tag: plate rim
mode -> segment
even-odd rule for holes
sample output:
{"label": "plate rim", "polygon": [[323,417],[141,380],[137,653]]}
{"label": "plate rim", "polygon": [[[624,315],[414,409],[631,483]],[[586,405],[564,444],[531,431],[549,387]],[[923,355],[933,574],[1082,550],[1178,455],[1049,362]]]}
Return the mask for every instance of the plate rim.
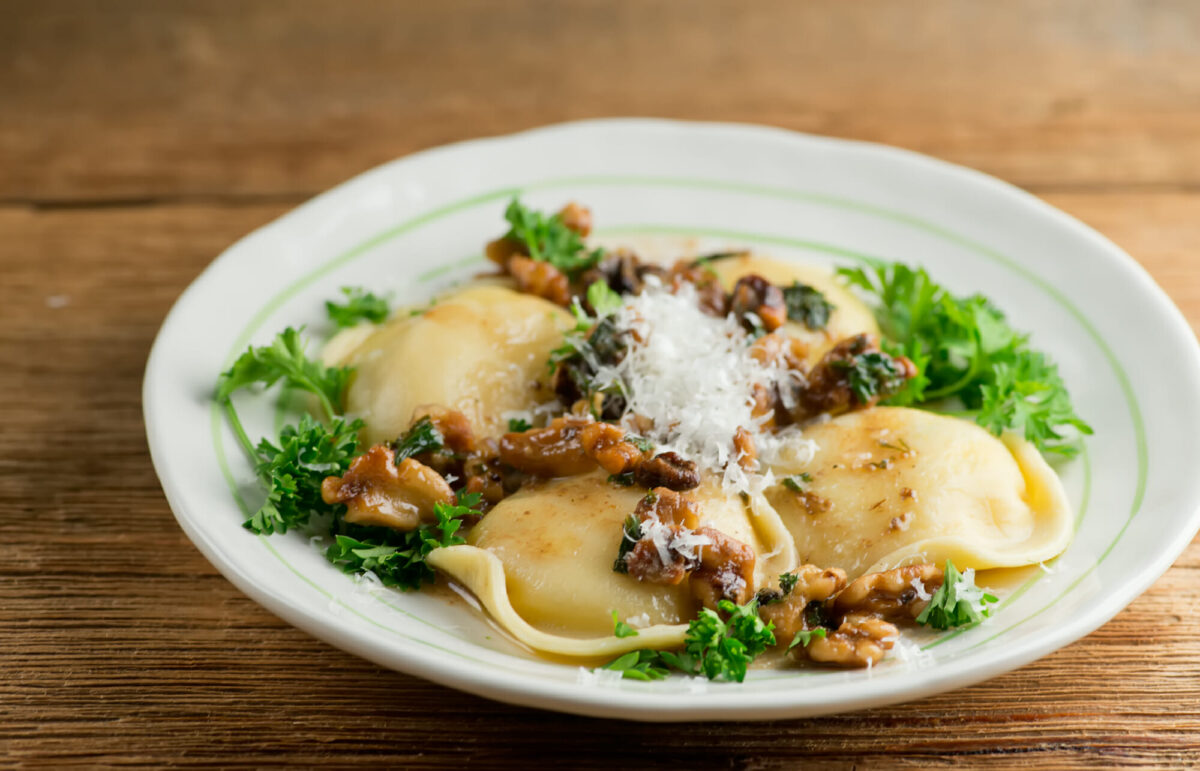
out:
{"label": "plate rim", "polygon": [[[424,652],[405,651],[412,660],[396,662],[396,651],[329,627],[325,620],[305,612],[305,607],[260,587],[184,516],[187,506],[167,471],[164,446],[157,432],[154,391],[162,342],[179,316],[177,311],[213,277],[215,267],[233,258],[245,243],[318,209],[324,201],[408,161],[454,152],[466,145],[502,144],[512,140],[536,138],[540,133],[598,128],[719,131],[774,137],[786,141],[848,146],[940,170],[992,188],[993,192],[1016,198],[1083,238],[1123,267],[1134,270],[1144,286],[1174,321],[1174,338],[1184,332],[1191,341],[1191,369],[1200,370],[1200,349],[1182,313],[1136,260],[1096,231],[1031,194],[984,173],[907,150],[874,143],[808,135],[771,127],[748,124],[613,118],[555,124],[503,136],[457,142],[396,159],[351,178],[278,217],[230,245],[188,286],[169,312],[150,352],[143,384],[144,413],[152,460],[176,520],[208,560],[245,594],[290,623],[327,642],[388,667],[502,701],[594,715],[666,720],[774,718],[828,713],[905,701],[987,679],[1025,664],[1086,635],[1109,620],[1157,579],[1189,544],[1200,524],[1200,500],[1193,494],[1190,517],[1174,539],[1158,550],[1156,559],[1143,563],[1133,578],[1123,580],[1100,610],[1065,628],[1071,631],[1045,636],[1038,645],[1026,645],[1000,662],[958,673],[952,661],[934,670],[923,670],[922,684],[901,683],[901,677],[879,679],[860,698],[840,699],[836,705],[778,701],[788,691],[742,694],[752,705],[726,691],[715,703],[681,708],[641,692],[581,688],[567,681],[498,682],[504,678],[483,681],[465,674],[445,671],[440,660],[422,661]],[[531,683],[565,687],[566,693],[549,693]],[[630,715],[629,697],[638,699],[637,715]],[[679,693],[657,694],[675,703]],[[723,715],[732,710],[746,713]],[[706,698],[718,698],[711,690]]]}

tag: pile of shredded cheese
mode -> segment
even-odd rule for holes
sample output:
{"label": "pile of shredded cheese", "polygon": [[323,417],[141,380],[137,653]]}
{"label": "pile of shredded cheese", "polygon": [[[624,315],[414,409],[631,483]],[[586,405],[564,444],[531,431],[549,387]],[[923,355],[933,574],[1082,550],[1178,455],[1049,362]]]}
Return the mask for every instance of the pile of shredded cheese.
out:
{"label": "pile of shredded cheese", "polygon": [[754,386],[802,382],[802,376],[781,362],[764,365],[751,356],[752,339],[732,314],[720,319],[701,311],[694,286],[686,282],[673,292],[650,276],[641,295],[625,298],[625,305],[613,315],[617,329],[631,331],[623,339],[629,350],[617,365],[592,364],[596,369],[595,384],[602,388],[617,386],[625,394],[627,405],[623,424],[634,433],[633,416],[650,419],[654,427],[647,433],[659,452],[671,451],[720,476],[725,492],[756,494],[773,482],[771,473],[746,472],[737,462],[732,439],[740,426],[752,434],[760,460],[769,463],[785,452],[801,463],[811,458],[816,446],[793,429],[774,433],[761,430],[764,419],[752,416]]}

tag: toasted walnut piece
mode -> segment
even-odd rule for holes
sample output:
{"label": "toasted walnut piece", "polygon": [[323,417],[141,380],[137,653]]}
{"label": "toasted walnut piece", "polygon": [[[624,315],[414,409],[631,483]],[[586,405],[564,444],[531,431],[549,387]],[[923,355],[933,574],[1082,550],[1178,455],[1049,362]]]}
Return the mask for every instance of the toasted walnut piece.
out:
{"label": "toasted walnut piece", "polygon": [[548,262],[534,260],[524,256],[513,256],[508,260],[507,269],[516,282],[518,289],[522,292],[540,297],[561,306],[566,307],[570,304],[571,294],[568,278],[557,268]]}
{"label": "toasted walnut piece", "polygon": [[464,482],[463,489],[468,493],[477,493],[481,495],[482,510],[486,510],[504,498],[508,492],[505,487],[505,478],[496,459],[489,459],[477,456],[471,456],[462,463],[462,471]]}
{"label": "toasted walnut piece", "polygon": [[698,295],[698,303],[701,310],[710,315],[721,317],[726,315],[728,306],[727,297],[715,273],[693,262],[678,261],[672,267],[667,275],[667,284],[676,292],[683,283],[691,283],[695,288]]}
{"label": "toasted walnut piece", "polygon": [[696,503],[686,496],[673,491],[665,487],[658,487],[642,498],[635,509],[634,516],[640,521],[655,518],[663,522],[679,525],[690,530],[696,528],[699,522],[699,512]]}
{"label": "toasted walnut piece", "polygon": [[426,404],[414,408],[412,420],[414,424],[423,417],[427,416],[441,435],[445,447],[456,453],[473,453],[476,449],[476,443],[472,426],[468,418],[460,411],[439,405]]}
{"label": "toasted walnut piece", "polygon": [[753,436],[745,427],[738,427],[735,433],[733,441],[734,451],[734,456],[738,464],[746,471],[753,471],[758,468],[757,457],[757,451]]}
{"label": "toasted walnut piece", "polygon": [[792,491],[794,495],[801,505],[810,516],[815,516],[831,510],[832,506],[832,502],[828,499],[804,489],[797,491]]}
{"label": "toasted walnut piece", "polygon": [[899,374],[899,383],[916,376],[917,370],[912,361],[905,357],[889,357],[881,351],[877,340],[871,335],[861,334],[843,340],[829,350],[807,376],[807,384],[798,391],[796,407],[788,412],[790,419],[797,422],[822,413],[836,415],[850,410],[870,407],[889,394],[882,393],[864,402],[860,401],[852,389],[848,373],[852,369],[855,358],[868,354],[879,354],[890,359]]}
{"label": "toasted walnut piece", "polygon": [[690,587],[693,594],[704,606],[716,610],[720,600],[728,600],[740,605],[747,603],[754,594],[753,577],[756,555],[752,547],[713,528],[701,527],[694,531],[696,535],[706,537],[711,542],[699,548],[699,565],[691,577]]}
{"label": "toasted walnut piece", "polygon": [[943,583],[943,570],[933,563],[924,563],[877,573],[866,574],[853,581],[834,598],[831,609],[839,616],[857,612],[874,613],[889,619],[911,619],[919,615],[928,602],[919,598],[914,582],[921,584],[926,593],[931,594]]}
{"label": "toasted walnut piece", "polygon": [[738,279],[730,295],[729,309],[740,320],[744,320],[745,314],[753,313],[761,320],[763,328],[770,332],[782,326],[787,321],[787,310],[782,290],[761,276],[754,274],[747,274]]}
{"label": "toasted walnut piece", "polygon": [[689,490],[698,487],[700,483],[700,477],[695,463],[685,459],[673,452],[666,452],[657,455],[640,463],[634,471],[634,480],[638,485],[649,488],[664,487],[677,491]]}
{"label": "toasted walnut piece", "polygon": [[507,269],[508,263],[511,258],[518,255],[523,255],[525,247],[521,242],[515,239],[502,237],[486,244],[485,253],[488,259]]}
{"label": "toasted walnut piece", "polygon": [[631,442],[627,441],[625,431],[618,426],[609,423],[595,422],[584,426],[580,433],[581,442],[585,453],[610,474],[622,474],[633,470],[645,458],[644,453]]}
{"label": "toasted walnut piece", "polygon": [[666,272],[661,266],[643,263],[635,253],[626,248],[619,248],[607,254],[598,265],[585,271],[579,278],[577,286],[580,290],[584,290],[594,282],[599,281],[606,283],[611,289],[619,294],[639,294],[643,291],[645,279],[648,275],[663,276]]}
{"label": "toasted walnut piece", "polygon": [[879,663],[898,637],[899,631],[896,626],[874,615],[863,613],[853,613],[845,616],[837,629],[828,632],[824,638],[814,637],[806,647],[798,646],[792,649],[794,657],[806,656],[813,661],[848,667],[865,667]]}
{"label": "toasted walnut piece", "polygon": [[386,444],[378,444],[356,458],[342,477],[331,476],[324,479],[322,485],[322,498],[327,504],[344,503],[347,507],[345,521],[352,523],[388,527],[400,530],[412,530],[422,522],[435,520],[434,508],[436,503],[454,504],[456,496],[442,475],[410,457],[396,465],[394,452]]}
{"label": "toasted walnut piece", "polygon": [[750,348],[750,354],[755,360],[764,365],[768,366],[781,364],[791,369],[802,369],[808,353],[808,346],[802,341],[789,335],[776,331],[762,336],[753,342]]}
{"label": "toasted walnut piece", "polygon": [[[652,538],[644,538],[638,541],[625,557],[625,565],[628,575],[640,581],[659,584],[679,585],[699,563],[694,551],[671,547],[685,532],[685,528],[673,524],[663,526],[667,532],[663,536],[667,544],[665,549],[660,549]],[[665,564],[662,559],[665,550],[668,560]]]}
{"label": "toasted walnut piece", "polygon": [[[800,631],[816,628],[805,615],[810,603],[821,603],[833,596],[846,585],[846,575],[844,571],[834,568],[825,569],[807,563],[792,571],[797,580],[791,592],[779,599],[772,601],[766,596],[760,604],[760,614],[762,618],[775,624],[777,647],[786,648]],[[780,592],[772,592],[776,597]]]}
{"label": "toasted walnut piece", "polygon": [[565,226],[582,237],[586,237],[590,234],[592,227],[592,214],[590,209],[576,202],[570,201],[557,213]]}
{"label": "toasted walnut piece", "polygon": [[504,463],[520,471],[536,476],[545,477],[568,476],[584,473],[595,468],[593,460],[585,453],[580,438],[581,429],[591,420],[572,416],[555,418],[546,428],[536,428],[523,432],[505,433],[499,441],[499,459]]}

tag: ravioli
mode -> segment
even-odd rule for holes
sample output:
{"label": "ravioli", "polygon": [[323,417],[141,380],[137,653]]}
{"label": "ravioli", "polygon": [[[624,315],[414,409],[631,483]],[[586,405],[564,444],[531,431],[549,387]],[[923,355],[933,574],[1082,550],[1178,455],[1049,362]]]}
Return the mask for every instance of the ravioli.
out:
{"label": "ravioli", "polygon": [[789,321],[784,328],[789,335],[803,341],[809,348],[807,363],[813,364],[839,341],[865,332],[877,336],[881,334],[872,313],[864,303],[837,282],[831,272],[819,266],[794,263],[748,254],[711,261],[710,265],[717,274],[726,290],[731,289],[738,279],[748,274],[756,274],[781,287],[786,287],[797,281],[819,290],[834,308],[824,329],[814,331],[797,322]]}
{"label": "ravioli", "polygon": [[1054,557],[1066,548],[1072,536],[1071,512],[1061,482],[1032,445],[1011,434],[998,439],[974,423],[913,409],[878,407],[841,416],[804,432],[819,445],[813,460],[802,467],[776,469],[777,473],[805,472],[812,477],[801,494],[779,483],[765,494],[793,535],[801,562],[843,569],[852,577],[908,564],[953,560],[958,567],[980,569],[1028,565]]}
{"label": "ravioli", "polygon": [[[540,483],[502,500],[468,535],[468,544],[495,556],[503,567],[508,603],[519,617],[544,633],[576,638],[612,634],[612,611],[622,619],[644,616],[652,626],[682,624],[694,617],[697,605],[685,583],[675,586],[647,583],[613,571],[625,519],[633,512],[645,491],[610,484],[602,472]],[[751,546],[762,558],[761,568],[756,560],[756,578],[791,569],[795,552],[785,531],[783,544],[772,541],[780,537],[770,525],[756,521],[762,514],[750,515],[738,496],[727,496],[715,487],[703,487],[691,493],[699,505],[701,522]],[[481,587],[469,587],[479,596]],[[453,566],[444,568],[455,575]]]}
{"label": "ravioli", "polygon": [[503,414],[527,409],[553,399],[546,363],[552,349],[561,343],[562,331],[573,323],[569,315],[551,302],[495,284],[480,284],[453,293],[417,315],[399,317],[379,327],[346,356],[344,363],[356,369],[346,395],[347,412],[365,421],[364,439],[368,444],[393,439],[408,428],[417,407],[438,404],[464,413],[479,436],[496,436],[508,430]]}

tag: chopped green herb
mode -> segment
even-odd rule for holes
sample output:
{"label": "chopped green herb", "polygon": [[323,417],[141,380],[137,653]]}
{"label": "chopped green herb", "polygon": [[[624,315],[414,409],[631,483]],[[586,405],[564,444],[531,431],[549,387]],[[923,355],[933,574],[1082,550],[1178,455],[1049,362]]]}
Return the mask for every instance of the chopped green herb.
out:
{"label": "chopped green herb", "polygon": [[916,619],[917,623],[941,630],[964,626],[972,626],[979,623],[991,613],[985,604],[998,602],[997,597],[982,590],[974,584],[974,570],[969,570],[961,574],[948,558],[945,565],[943,583],[933,594],[926,607]]}
{"label": "chopped green herb", "polygon": [[616,671],[620,671],[623,678],[643,681],[662,680],[668,676],[669,670],[665,665],[662,652],[646,649],[629,652],[602,666],[601,669]]}
{"label": "chopped green herb", "polygon": [[650,439],[634,434],[627,434],[624,439],[632,444],[643,453],[654,451],[654,444]]}
{"label": "chopped green herb", "polygon": [[810,330],[817,331],[824,329],[827,325],[831,312],[836,308],[828,302],[823,293],[811,286],[796,282],[791,286],[783,289],[784,298],[788,319],[802,323]]}
{"label": "chopped green herb", "polygon": [[614,609],[611,614],[614,625],[614,635],[619,638],[626,638],[634,636],[638,636],[638,631],[625,622],[619,620],[617,612]]}
{"label": "chopped green herb", "polygon": [[795,492],[804,492],[807,485],[812,483],[812,476],[807,471],[802,473],[783,477],[781,481],[784,486]]}
{"label": "chopped green herb", "polygon": [[626,472],[619,474],[613,474],[608,476],[607,481],[610,483],[616,484],[627,487],[633,486],[635,482],[633,472]]}
{"label": "chopped green herb", "polygon": [[532,259],[549,263],[571,277],[597,264],[603,256],[603,249],[587,250],[580,235],[566,226],[559,214],[549,216],[526,207],[515,197],[506,209],[505,218],[511,226],[505,236],[522,244]]}
{"label": "chopped green herb", "polygon": [[798,646],[806,648],[814,638],[825,638],[827,634],[827,629],[823,627],[809,630],[800,630],[795,636],[789,645],[787,649],[789,651]]}
{"label": "chopped green herb", "polygon": [[285,426],[281,432],[277,446],[264,438],[256,449],[256,471],[267,486],[268,493],[263,505],[243,524],[247,529],[260,534],[285,533],[290,529],[307,524],[311,515],[330,510],[321,497],[321,484],[326,477],[345,474],[358,448],[358,433],[363,424],[358,420],[348,423],[336,418],[328,428],[305,414],[296,426]]}
{"label": "chopped green herb", "polygon": [[521,433],[529,430],[533,427],[529,422],[522,418],[514,418],[508,420],[508,431],[514,433]]}
{"label": "chopped green herb", "polygon": [[395,462],[397,466],[405,459],[427,452],[434,452],[441,449],[444,445],[443,437],[434,424],[429,416],[423,416],[411,426],[405,434],[394,442]]}
{"label": "chopped green herb", "polygon": [[361,288],[344,287],[340,290],[346,297],[346,302],[341,304],[328,300],[325,305],[329,318],[340,328],[352,327],[363,321],[379,324],[387,318],[389,311],[387,300],[365,291]]}
{"label": "chopped green herb", "polygon": [[784,573],[779,576],[781,592],[786,596],[791,593],[795,587],[799,579],[798,575],[794,573]]}
{"label": "chopped green herb", "polygon": [[396,587],[406,591],[419,589],[421,585],[434,580],[435,574],[425,559],[434,549],[466,543],[458,533],[464,517],[479,514],[480,494],[459,494],[458,503],[451,505],[439,502],[435,504],[436,523],[423,523],[414,530],[401,532],[385,528],[363,527],[349,528],[354,534],[339,534],[326,552],[326,557],[345,572],[351,574],[371,571],[377,575],[383,585]]}
{"label": "chopped green herb", "polygon": [[257,383],[267,387],[282,379],[290,386],[315,394],[329,419],[341,413],[342,395],[351,372],[350,368],[326,367],[320,362],[306,357],[299,330],[288,327],[267,346],[248,348],[218,380],[216,397],[218,401],[225,401],[236,391]]}
{"label": "chopped green herb", "polygon": [[621,541],[619,545],[617,557],[613,565],[614,572],[625,574],[629,571],[625,560],[628,554],[642,537],[641,522],[631,513],[625,520],[623,524]]}
{"label": "chopped green herb", "polygon": [[875,397],[882,397],[898,392],[905,382],[905,372],[889,354],[877,351],[870,351],[856,355],[848,360],[834,360],[832,366],[845,372],[850,389],[859,403],[865,404]]}
{"label": "chopped green herb", "polygon": [[587,287],[586,298],[588,303],[598,318],[610,315],[620,309],[623,304],[621,295],[611,289],[606,282],[598,280]]}
{"label": "chopped green herb", "polygon": [[924,269],[872,261],[866,267],[842,268],[838,272],[849,285],[864,291],[874,302],[875,315],[889,343],[884,347],[889,353],[905,355],[915,363],[920,374],[890,398],[889,403],[907,406],[956,396],[968,410],[978,411],[976,422],[997,434],[1006,429],[1020,432],[1043,452],[1072,456],[1078,452],[1078,442],[1070,430],[1089,435],[1093,429],[1077,415],[1056,366],[1043,354],[1029,348],[1027,336],[1011,328],[1003,313],[980,294],[960,299],[932,281]]}

